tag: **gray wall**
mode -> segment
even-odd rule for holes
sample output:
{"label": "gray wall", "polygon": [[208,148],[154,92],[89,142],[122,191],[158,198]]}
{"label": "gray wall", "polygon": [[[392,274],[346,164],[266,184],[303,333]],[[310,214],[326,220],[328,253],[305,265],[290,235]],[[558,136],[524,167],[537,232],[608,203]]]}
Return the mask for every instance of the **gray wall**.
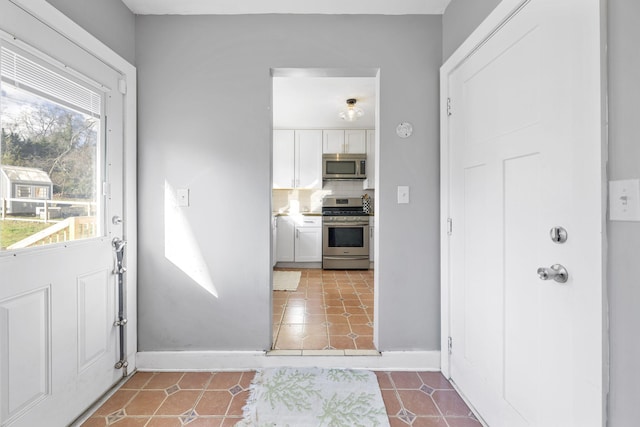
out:
{"label": "gray wall", "polygon": [[135,15],[119,0],[91,0],[90,2],[74,0],[46,0],[52,5],[105,44],[129,62],[135,65]]}
{"label": "gray wall", "polygon": [[[637,364],[640,359],[640,264],[638,257],[640,253],[640,223],[611,221],[608,228],[609,258],[608,266],[609,276],[611,364],[610,427],[638,426],[638,407],[640,392],[640,369]],[[637,24],[640,19],[640,2],[624,0],[608,0],[609,107],[609,174],[610,180],[640,178],[640,119],[640,53],[638,46],[640,38],[640,29]]]}
{"label": "gray wall", "polygon": [[[640,223],[624,222],[608,222],[608,271],[610,330],[610,370],[609,425],[613,427],[629,427],[637,425],[637,409],[640,392],[640,370],[637,365],[640,358],[640,342],[638,329],[640,325],[640,265],[638,258],[640,243]],[[640,3],[626,0],[608,0],[608,30],[609,163],[608,168],[610,180],[640,178],[640,145],[637,140],[640,133],[640,121],[637,116],[640,111],[640,55],[638,44],[640,33],[637,23],[640,18]],[[493,0],[452,0],[443,17],[443,44],[444,59],[448,57],[489,13],[499,1]]]}
{"label": "gray wall", "polygon": [[[270,67],[381,68],[380,159],[378,198],[379,259],[376,268],[380,285],[379,347],[383,350],[439,350],[439,273],[438,70],[442,59],[441,16],[367,16],[261,15],[253,16],[137,16],[136,21],[136,61],[139,79],[139,350],[261,350],[270,347],[269,260],[270,240]],[[217,298],[208,294],[165,258],[163,197],[165,179],[174,187],[191,189],[191,206],[182,210],[196,234],[198,244],[219,294]],[[395,126],[402,120],[414,123],[413,137],[401,141],[395,134]],[[411,186],[411,204],[396,205],[396,185]]]}
{"label": "gray wall", "polygon": [[446,60],[462,43],[471,33],[502,0],[452,0],[447,7],[443,17],[443,59]]}

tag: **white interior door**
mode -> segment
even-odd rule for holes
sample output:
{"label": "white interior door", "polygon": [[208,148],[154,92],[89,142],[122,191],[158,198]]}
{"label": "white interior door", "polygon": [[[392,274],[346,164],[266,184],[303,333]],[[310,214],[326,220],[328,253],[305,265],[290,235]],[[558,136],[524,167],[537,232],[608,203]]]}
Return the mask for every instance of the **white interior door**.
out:
{"label": "white interior door", "polygon": [[[16,103],[4,96],[2,113],[3,129],[8,122],[20,134],[20,125],[16,125],[14,112],[34,96],[36,100],[21,112],[35,115],[37,102],[49,109],[61,108],[70,115],[86,110],[65,91],[75,92],[78,86],[97,95],[85,115],[93,115],[95,127],[95,150],[87,154],[88,161],[78,166],[86,171],[95,187],[84,192],[93,196],[84,200],[70,193],[80,191],[79,186],[67,186],[54,178],[54,199],[64,202],[57,206],[68,218],[52,218],[43,233],[53,236],[53,240],[37,240],[44,245],[33,247],[28,245],[4,248],[0,252],[0,426],[68,425],[123,376],[123,370],[113,368],[119,359],[118,330],[114,325],[117,314],[117,283],[114,267],[113,237],[122,237],[123,223],[113,223],[112,216],[123,217],[123,96],[119,91],[121,76],[98,59],[8,1],[0,3],[0,24],[3,53],[17,52],[17,62],[26,61],[32,71],[43,67],[47,69],[41,76],[46,81],[41,88],[38,82],[9,73],[3,57],[2,91],[13,90],[22,94]],[[59,233],[51,234],[53,228],[66,224],[69,219],[82,219],[85,225],[69,226]],[[86,206],[86,213],[77,214],[78,206]],[[89,234],[73,237],[82,228]],[[53,177],[54,164],[47,172]],[[28,213],[21,219],[30,220],[32,216]],[[88,137],[83,145],[92,145]],[[9,227],[4,220],[0,226]]]}
{"label": "white interior door", "polygon": [[[443,245],[445,292],[449,302],[445,330],[451,338],[450,357],[444,362],[452,379],[490,427],[549,426],[601,426],[603,418],[603,257],[600,3],[596,0],[533,0],[526,2],[502,2],[521,7],[465,56],[443,66],[443,90],[449,99],[450,115],[445,120],[443,154],[446,159],[444,182],[446,216],[452,219],[452,231]],[[569,272],[567,283],[539,279],[537,269],[561,263]],[[549,231],[558,225],[569,231],[566,243],[554,243]]]}

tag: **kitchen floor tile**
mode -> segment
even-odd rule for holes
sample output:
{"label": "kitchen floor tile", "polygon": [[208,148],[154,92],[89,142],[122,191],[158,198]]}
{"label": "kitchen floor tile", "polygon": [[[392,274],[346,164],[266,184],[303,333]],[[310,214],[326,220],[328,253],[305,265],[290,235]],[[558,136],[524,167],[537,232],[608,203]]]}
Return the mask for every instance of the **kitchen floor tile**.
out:
{"label": "kitchen floor tile", "polygon": [[[359,349],[376,350],[372,340],[373,330],[373,271],[324,270],[318,269],[302,269],[298,289],[294,291],[273,291],[273,349],[284,350],[316,349],[333,348],[345,350]],[[300,331],[299,325],[305,325],[304,330]],[[319,338],[324,334],[324,339]]]}

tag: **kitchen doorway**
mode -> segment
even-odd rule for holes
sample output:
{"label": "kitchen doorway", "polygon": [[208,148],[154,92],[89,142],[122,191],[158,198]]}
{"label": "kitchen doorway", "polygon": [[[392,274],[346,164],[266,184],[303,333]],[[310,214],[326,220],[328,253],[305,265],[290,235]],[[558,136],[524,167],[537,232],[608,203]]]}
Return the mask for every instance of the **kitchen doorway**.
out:
{"label": "kitchen doorway", "polygon": [[[272,69],[273,101],[272,213],[272,350],[291,352],[302,355],[319,351],[339,355],[355,352],[366,354],[377,353],[375,342],[376,294],[374,285],[375,199],[378,108],[378,70],[294,69]],[[326,196],[364,199],[366,203],[370,224],[366,230],[369,247],[369,269],[323,270],[323,233],[322,202]],[[335,180],[323,179],[323,154],[338,153],[366,155],[366,179]],[[356,99],[356,106],[364,113],[356,121],[340,119],[339,113],[350,108],[346,100]],[[282,280],[296,282],[284,291],[278,283]]]}

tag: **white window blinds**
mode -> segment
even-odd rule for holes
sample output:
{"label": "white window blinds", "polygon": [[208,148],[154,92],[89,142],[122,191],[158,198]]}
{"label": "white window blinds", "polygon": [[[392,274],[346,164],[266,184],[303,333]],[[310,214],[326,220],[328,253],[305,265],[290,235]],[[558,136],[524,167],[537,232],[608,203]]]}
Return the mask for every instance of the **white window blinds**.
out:
{"label": "white window blinds", "polygon": [[101,111],[101,98],[100,94],[19,54],[3,46],[1,47],[0,74],[2,81],[37,94],[65,106],[95,117],[100,117]]}

